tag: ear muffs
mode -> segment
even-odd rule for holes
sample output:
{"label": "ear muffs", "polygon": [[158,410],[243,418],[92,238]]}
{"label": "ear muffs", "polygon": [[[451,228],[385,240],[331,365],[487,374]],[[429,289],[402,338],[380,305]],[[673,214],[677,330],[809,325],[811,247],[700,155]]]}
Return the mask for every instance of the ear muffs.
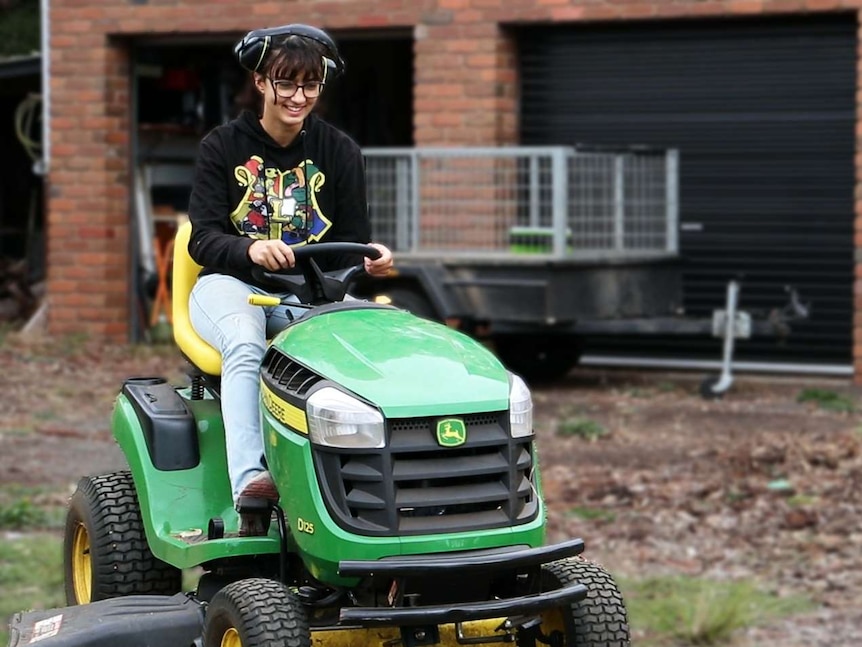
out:
{"label": "ear muffs", "polygon": [[309,25],[301,24],[292,24],[284,26],[250,31],[246,36],[235,45],[234,52],[240,65],[251,72],[257,72],[264,60],[272,44],[273,40],[290,36],[297,36],[311,40],[323,46],[324,50],[324,82],[343,73],[345,64],[339,53],[335,42],[325,31]]}

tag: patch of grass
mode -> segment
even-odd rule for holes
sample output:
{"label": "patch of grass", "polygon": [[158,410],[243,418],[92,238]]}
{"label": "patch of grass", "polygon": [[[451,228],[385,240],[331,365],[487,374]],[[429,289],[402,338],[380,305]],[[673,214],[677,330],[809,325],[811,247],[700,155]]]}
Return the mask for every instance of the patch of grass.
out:
{"label": "patch of grass", "polygon": [[608,431],[599,423],[591,419],[585,418],[575,418],[561,421],[557,425],[556,434],[562,436],[574,436],[588,440],[595,440],[608,434]]}
{"label": "patch of grass", "polygon": [[60,341],[58,351],[65,356],[72,356],[77,354],[83,350],[86,347],[90,340],[89,334],[85,332],[78,332],[76,333],[70,333],[64,336]]}
{"label": "patch of grass", "polygon": [[16,330],[15,326],[10,323],[6,322],[0,322],[0,347],[2,347],[6,341],[8,335],[12,333]]}
{"label": "patch of grass", "polygon": [[17,427],[8,429],[4,429],[0,428],[0,435],[15,436],[25,436],[30,434],[35,431],[35,427]]}
{"label": "patch of grass", "polygon": [[0,487],[0,529],[14,530],[27,529],[53,529],[60,528],[64,525],[66,512],[65,495],[43,489],[10,484]]}
{"label": "patch of grass", "polygon": [[616,516],[613,512],[604,509],[579,506],[567,510],[566,515],[572,517],[576,517],[588,521],[606,521],[611,522],[615,520]]}
{"label": "patch of grass", "polygon": [[816,506],[820,499],[816,496],[803,494],[797,494],[788,498],[787,501],[788,505],[792,507],[803,507]]}
{"label": "patch of grass", "polygon": [[833,391],[821,389],[803,389],[796,398],[799,403],[812,402],[822,409],[832,411],[849,413],[854,412],[856,408],[853,399],[846,395],[842,395]]}
{"label": "patch of grass", "polygon": [[662,381],[655,383],[650,383],[642,385],[636,385],[630,386],[624,390],[625,394],[635,399],[650,399],[657,395],[673,393],[679,390],[678,386],[671,382]]}
{"label": "patch of grass", "polygon": [[0,646],[8,643],[8,621],[13,614],[21,611],[52,608],[65,605],[62,557],[62,540],[57,534],[45,533],[0,533]]}
{"label": "patch of grass", "polygon": [[0,529],[20,529],[30,527],[41,527],[45,525],[47,518],[44,510],[34,505],[29,499],[25,498],[7,503],[0,502]]}
{"label": "patch of grass", "polygon": [[660,647],[673,645],[714,646],[730,644],[736,631],[776,618],[803,612],[814,608],[813,602],[804,596],[780,597],[765,591],[748,581],[719,581],[681,577],[663,577],[640,580],[622,580],[620,586],[626,600],[630,624],[638,632],[644,634],[644,640],[639,643],[642,647]]}
{"label": "patch of grass", "polygon": [[732,504],[739,503],[749,499],[754,495],[749,491],[741,490],[731,487],[724,492],[724,497],[727,503]]}
{"label": "patch of grass", "polygon": [[673,392],[677,389],[677,385],[675,383],[667,381],[659,381],[656,385],[657,390],[662,393],[669,393]]}

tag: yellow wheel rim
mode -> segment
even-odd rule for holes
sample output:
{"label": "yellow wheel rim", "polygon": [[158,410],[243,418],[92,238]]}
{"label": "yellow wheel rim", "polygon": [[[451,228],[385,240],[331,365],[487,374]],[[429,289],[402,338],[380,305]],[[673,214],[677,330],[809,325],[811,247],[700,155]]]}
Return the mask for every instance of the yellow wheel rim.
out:
{"label": "yellow wheel rim", "polygon": [[220,647],[242,647],[242,643],[239,634],[235,628],[232,627],[227,629],[223,635],[221,642]]}
{"label": "yellow wheel rim", "polygon": [[89,534],[83,523],[78,523],[74,531],[71,550],[71,577],[76,600],[80,604],[86,604],[91,602],[92,590],[92,571]]}
{"label": "yellow wheel rim", "polygon": [[557,631],[566,636],[566,626],[563,614],[565,610],[558,608],[553,608],[541,613],[542,622],[541,627],[542,632],[548,637],[553,631]]}

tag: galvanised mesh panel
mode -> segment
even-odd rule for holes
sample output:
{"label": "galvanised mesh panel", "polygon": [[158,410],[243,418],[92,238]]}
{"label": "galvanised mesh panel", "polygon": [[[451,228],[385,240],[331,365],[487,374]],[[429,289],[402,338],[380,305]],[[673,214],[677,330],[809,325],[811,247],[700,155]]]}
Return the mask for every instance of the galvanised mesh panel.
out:
{"label": "galvanised mesh panel", "polygon": [[676,253],[677,202],[676,195],[677,154],[673,151],[619,149],[588,152],[569,147],[459,149],[365,149],[370,214],[375,238],[400,252],[453,254],[466,256],[531,254],[560,258],[623,258],[633,255]]}

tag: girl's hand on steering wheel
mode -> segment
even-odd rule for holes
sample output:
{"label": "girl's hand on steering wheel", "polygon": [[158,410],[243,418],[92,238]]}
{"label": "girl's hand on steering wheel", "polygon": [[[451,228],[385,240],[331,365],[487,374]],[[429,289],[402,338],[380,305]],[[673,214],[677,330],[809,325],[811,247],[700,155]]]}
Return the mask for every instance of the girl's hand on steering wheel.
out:
{"label": "girl's hand on steering wheel", "polygon": [[386,276],[393,266],[394,262],[392,253],[388,248],[381,244],[373,243],[368,244],[380,251],[381,255],[378,259],[372,260],[366,257],[364,260],[364,268],[367,274],[379,277]]}
{"label": "girl's hand on steering wheel", "polygon": [[295,263],[295,259],[293,251],[286,243],[279,239],[271,240],[256,240],[248,249],[248,254],[252,262],[265,268],[271,271],[276,271],[294,267]]}

